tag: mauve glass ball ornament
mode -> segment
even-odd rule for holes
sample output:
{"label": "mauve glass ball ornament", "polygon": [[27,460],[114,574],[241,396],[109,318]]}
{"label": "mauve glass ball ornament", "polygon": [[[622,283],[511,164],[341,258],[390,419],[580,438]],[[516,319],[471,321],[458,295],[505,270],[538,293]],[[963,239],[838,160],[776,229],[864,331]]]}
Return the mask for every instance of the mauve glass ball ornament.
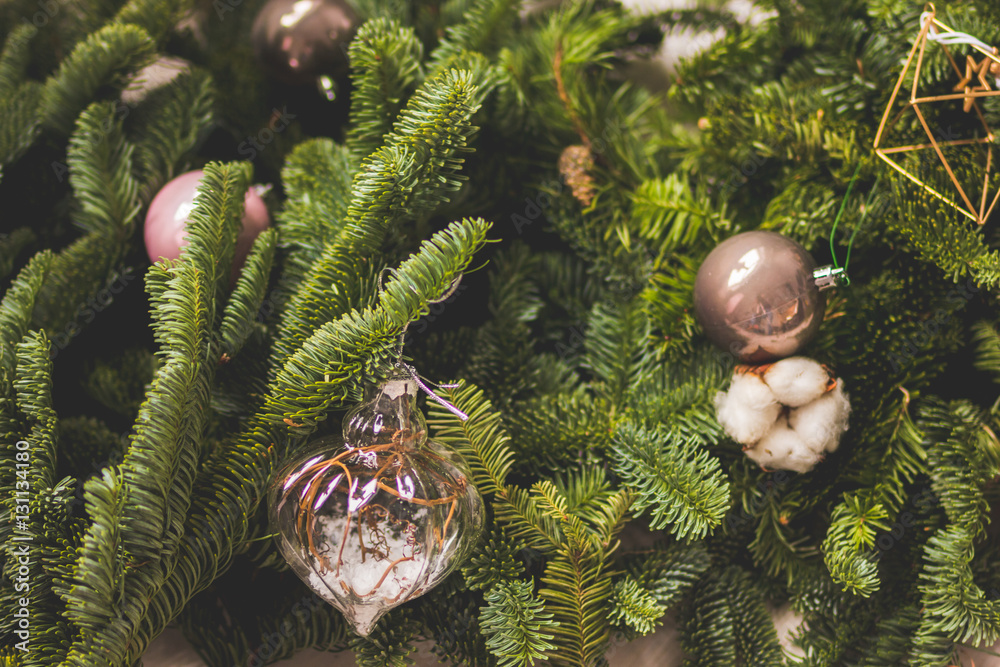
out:
{"label": "mauve glass ball ornament", "polygon": [[814,274],[816,264],[808,252],[798,243],[777,233],[768,231],[749,231],[730,237],[712,250],[700,267],[695,281],[694,298],[696,316],[710,339],[723,350],[732,354],[741,363],[755,364],[794,355],[814,337],[822,322],[825,310],[825,297],[818,288]]}
{"label": "mauve glass ball ornament", "polygon": [[[251,38],[256,58],[274,78],[286,84],[297,85],[308,83],[324,78],[342,80],[348,73],[347,48],[358,27],[358,16],[346,0],[271,0],[262,7],[253,24]],[[320,82],[325,87],[331,84]]]}
{"label": "mauve glass ball ornament", "polygon": [[427,439],[426,423],[415,403],[418,385],[412,377],[396,377],[366,390],[366,400],[344,416],[343,437],[324,437],[277,474],[268,496],[270,524],[280,551],[293,570],[316,594],[341,611],[359,635],[367,636],[379,618],[389,610],[428,591],[470,556],[485,523],[483,501],[463,460],[443,446]]}
{"label": "mauve glass ball ornament", "polygon": [[[203,170],[194,170],[178,176],[167,183],[152,200],[145,219],[144,236],[146,249],[151,263],[163,258],[173,260],[179,258],[182,247],[186,245],[187,224],[190,213],[194,210],[198,185],[204,175]],[[237,239],[233,267],[233,277],[237,276],[258,235],[270,226],[270,218],[264,202],[251,186],[246,193],[242,227]]]}

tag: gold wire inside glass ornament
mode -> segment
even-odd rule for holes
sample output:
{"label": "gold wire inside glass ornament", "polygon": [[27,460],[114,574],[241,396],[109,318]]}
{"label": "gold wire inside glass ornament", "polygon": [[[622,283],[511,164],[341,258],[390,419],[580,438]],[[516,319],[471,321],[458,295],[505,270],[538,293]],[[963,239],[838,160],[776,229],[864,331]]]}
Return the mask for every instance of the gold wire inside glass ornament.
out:
{"label": "gold wire inside glass ornament", "polygon": [[417,386],[413,378],[394,378],[365,392],[367,400],[344,416],[343,438],[324,438],[283,470],[270,492],[270,518],[281,550],[298,576],[327,601],[342,611],[360,635],[367,635],[382,613],[432,588],[470,554],[483,525],[483,503],[463,461],[441,445],[427,439],[426,422],[415,404]]}

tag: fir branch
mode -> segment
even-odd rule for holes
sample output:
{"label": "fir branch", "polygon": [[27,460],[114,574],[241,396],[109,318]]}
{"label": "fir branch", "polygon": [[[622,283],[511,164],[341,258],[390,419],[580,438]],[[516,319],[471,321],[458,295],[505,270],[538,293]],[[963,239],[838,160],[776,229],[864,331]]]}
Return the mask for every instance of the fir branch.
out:
{"label": "fir branch", "polygon": [[[18,347],[27,334],[32,310],[41,287],[52,264],[52,254],[48,251],[42,251],[33,257],[20,272],[5,293],[0,304],[0,459],[4,464],[0,472],[0,544],[13,546],[14,542],[9,539],[14,529],[15,499],[17,484],[17,441],[21,440],[25,429],[24,417],[19,410],[16,386],[18,367]],[[38,365],[37,358],[34,365],[36,370],[44,370],[44,366]]]}
{"label": "fir branch", "polygon": [[626,626],[640,635],[647,635],[654,631],[657,622],[666,611],[666,607],[659,603],[654,595],[640,586],[638,582],[629,575],[616,582],[612,599],[611,622],[619,626]]}
{"label": "fir branch", "polygon": [[481,630],[479,619],[482,597],[459,590],[447,584],[457,582],[457,578],[446,580],[432,595],[424,597],[418,610],[427,633],[432,636],[435,644],[432,650],[440,661],[448,661],[452,664],[473,667],[490,667],[496,663],[486,647],[486,639]]}
{"label": "fir branch", "polygon": [[921,415],[925,434],[936,445],[928,448],[930,473],[934,490],[940,499],[950,524],[934,533],[924,547],[924,565],[919,578],[923,609],[918,635],[927,638],[944,634],[956,642],[993,643],[1000,637],[1000,601],[985,599],[985,593],[974,580],[971,564],[977,537],[982,534],[989,511],[981,486],[1000,472],[999,445],[991,430],[985,426],[982,412],[966,402],[956,402],[949,405],[930,402]]}
{"label": "fir branch", "polygon": [[827,567],[834,581],[855,593],[867,597],[879,588],[880,584],[873,551],[877,531],[889,531],[890,523],[905,502],[908,485],[912,483],[918,474],[927,473],[927,455],[921,443],[924,434],[918,429],[909,416],[909,395],[904,392],[899,399],[889,402],[873,411],[869,432],[887,445],[878,465],[862,473],[865,484],[871,484],[870,488],[856,493],[845,494],[842,502],[834,507],[827,535],[821,547]]}
{"label": "fir branch", "polygon": [[693,667],[720,667],[738,664],[736,641],[736,622],[725,585],[718,577],[709,575],[696,589],[690,603],[679,617],[680,643],[688,658],[684,664]]}
{"label": "fir branch", "polygon": [[984,591],[974,582],[970,562],[974,552],[975,535],[967,526],[954,525],[932,535],[924,551],[924,567],[920,575],[920,588],[924,609],[918,634],[942,634],[957,642],[990,645],[1000,639],[1000,601],[986,599]]}
{"label": "fir branch", "polygon": [[903,604],[888,617],[880,619],[877,625],[878,634],[864,652],[864,656],[859,663],[859,667],[896,667],[900,665],[908,664],[911,648],[911,643],[916,632],[919,621],[919,611],[915,605]]}
{"label": "fir branch", "polygon": [[651,529],[669,528],[670,532],[680,539],[701,538],[720,523],[729,506],[729,489],[718,462],[705,451],[696,439],[679,437],[663,429],[652,431],[627,421],[616,429],[612,444],[614,470],[637,495],[635,510],[638,517],[646,510],[651,509]]}
{"label": "fir branch", "polygon": [[491,86],[485,64],[473,61],[471,70],[451,70],[425,83],[410,100],[384,146],[365,159],[352,184],[352,198],[343,227],[335,242],[328,245],[299,286],[285,311],[279,339],[275,343],[275,366],[283,362],[318,327],[358,305],[359,287],[355,278],[378,249],[387,229],[407,217],[420,217],[437,207],[449,191],[458,189],[459,181],[456,173],[463,163],[460,157],[474,131],[470,121]]}
{"label": "fir branch", "polygon": [[102,86],[110,85],[118,89],[124,88],[129,75],[153,61],[155,46],[146,32],[135,25],[110,25],[89,35],[87,39],[77,45],[61,64],[59,70],[46,81],[40,105],[44,126],[64,135],[69,134],[78,115],[96,95]]}
{"label": "fir branch", "polygon": [[[8,632],[24,628],[14,611],[25,613],[35,631],[24,664],[37,667],[59,660],[65,652],[65,623],[59,623],[60,606],[53,592],[55,570],[63,570],[74,555],[73,551],[58,550],[58,544],[70,535],[69,525],[50,523],[61,515],[66,518],[67,483],[60,483],[60,493],[54,493],[56,468],[55,434],[57,419],[52,404],[52,369],[48,342],[40,331],[31,331],[16,345],[16,371],[13,380],[17,409],[23,419],[21,427],[5,445],[11,456],[5,467],[10,469],[7,493],[2,500],[5,539],[2,543],[4,594],[11,604],[4,606],[0,627]],[[20,594],[7,598],[12,589]],[[62,505],[62,512],[55,508]]]}
{"label": "fir branch", "polygon": [[668,609],[679,601],[697,582],[712,565],[711,558],[703,542],[695,542],[690,544],[674,543],[664,548],[630,555],[626,560],[627,572],[643,589],[649,591],[660,605]]}
{"label": "fir branch", "polygon": [[221,302],[229,286],[236,243],[242,224],[246,191],[251,177],[251,166],[246,163],[211,163],[206,166],[195,199],[195,208],[191,211],[185,226],[188,243],[181,248],[180,259],[182,264],[189,263],[194,271],[204,274],[205,283],[214,298],[208,303],[212,314],[209,321],[216,327],[219,323],[217,319],[223,313],[211,305]]}
{"label": "fir branch", "polygon": [[[601,662],[610,638],[608,616],[613,588],[610,555],[619,547],[615,537],[622,526],[631,501],[630,493],[619,491],[608,496],[604,493],[608,486],[601,471],[594,474],[592,485],[580,478],[558,485],[545,479],[533,485],[529,504],[520,503],[520,509],[529,511],[519,527],[515,522],[511,533],[533,520],[535,530],[544,533],[552,533],[551,526],[558,526],[560,537],[548,551],[551,555],[541,581],[546,585],[538,593],[559,625],[552,628],[555,649],[548,654],[554,665],[595,665]],[[594,505],[580,501],[585,498],[595,498]],[[513,502],[518,495],[509,491],[509,496]]]}
{"label": "fir branch", "polygon": [[0,177],[2,174],[3,168],[14,163],[29,149],[39,135],[40,129],[39,107],[41,100],[42,86],[34,82],[25,82],[16,90],[6,95],[0,94],[0,116],[4,121],[0,126]]}
{"label": "fir branch", "polygon": [[141,184],[141,200],[148,203],[163,185],[183,170],[184,160],[208,132],[213,122],[215,98],[213,91],[214,81],[205,71],[192,69],[180,73],[171,84],[150,94],[138,111],[133,134],[135,141],[135,162]]}
{"label": "fir branch", "polygon": [[462,57],[463,52],[471,51],[480,52],[487,56],[492,56],[513,37],[521,5],[521,0],[475,0],[468,9],[462,12],[463,22],[449,27],[439,45],[433,52],[430,67],[432,76]]}
{"label": "fir branch", "polygon": [[5,236],[0,237],[0,278],[6,278],[12,270],[18,257],[25,247],[36,240],[36,236],[30,227],[18,227]]}
{"label": "fir branch", "polygon": [[470,467],[475,485],[484,496],[500,494],[505,487],[506,476],[514,460],[514,455],[509,446],[509,437],[504,430],[500,413],[496,412],[481,390],[471,384],[463,383],[460,387],[444,389],[441,393],[450,403],[469,416],[468,420],[460,420],[436,402],[429,405],[428,425],[433,429],[438,440],[463,456]]}
{"label": "fir branch", "polygon": [[[148,393],[121,468],[122,483],[127,498],[113,522],[123,527],[121,546],[132,567],[123,578],[121,608],[75,642],[69,656],[76,662],[102,647],[127,661],[126,654],[141,653],[150,638],[142,625],[161,611],[164,578],[173,568],[176,547],[184,532],[184,520],[189,508],[199,459],[205,452],[206,405],[217,353],[210,338],[216,320],[215,295],[222,289],[230,273],[219,268],[231,264],[248,171],[245,165],[209,165],[200,188],[188,227],[189,241],[177,264],[153,267],[148,285],[154,307],[154,335],[161,347],[158,353],[163,361]],[[107,516],[93,518],[105,524],[103,528],[95,523],[88,530],[107,530]]]}
{"label": "fir branch", "polygon": [[121,119],[115,119],[116,111],[114,103],[106,102],[89,105],[78,118],[74,132],[70,139],[67,155],[70,182],[80,208],[74,220],[75,224],[84,231],[109,237],[120,237],[126,233],[141,208],[138,198],[138,184],[132,176],[134,147],[123,136]]}
{"label": "fir branch", "polygon": [[168,533],[180,534],[191,480],[183,477],[193,475],[203,424],[191,414],[202,401],[194,402],[206,389],[203,376],[206,370],[197,368],[195,360],[207,356],[200,343],[207,338],[209,323],[204,309],[207,289],[203,277],[192,271],[180,271],[170,282],[170,289],[160,298],[152,301],[153,312],[162,313],[162,319],[154,324],[154,330],[162,348],[158,352],[161,362],[140,412],[122,468],[129,490],[129,503],[122,521],[127,530],[123,539],[130,556],[140,563],[156,562],[169,553],[165,540]]}
{"label": "fir branch", "polygon": [[[900,177],[894,177],[895,198],[898,203],[898,217],[889,219],[892,228],[896,230],[922,260],[936,265],[954,280],[970,277],[979,285],[991,288],[1000,283],[1000,251],[989,247],[985,241],[982,228],[967,225],[968,219],[952,207]],[[936,173],[932,175],[920,174],[940,189],[950,192],[953,187],[950,182],[936,183],[942,177]]]}
{"label": "fir branch", "polygon": [[553,615],[544,610],[542,601],[534,598],[532,594],[532,582],[517,579],[501,581],[486,594],[487,606],[482,609],[480,616],[480,624],[483,634],[488,636],[486,644],[489,650],[498,660],[500,667],[528,666],[547,659],[545,653],[555,648],[550,642],[554,636],[543,631],[554,626],[549,621]]}
{"label": "fir branch", "polygon": [[55,433],[57,420],[52,401],[52,362],[50,358],[50,344],[41,331],[30,331],[16,347],[17,365],[13,383],[18,409],[23,416],[29,430],[25,434],[29,447],[30,464],[28,478],[29,486],[36,493],[55,486],[56,464]]}
{"label": "fir branch", "polygon": [[545,602],[545,610],[551,613],[557,625],[549,625],[555,648],[548,653],[552,664],[579,667],[591,667],[601,664],[610,639],[609,610],[613,589],[606,562],[607,554],[601,551],[594,552],[583,545],[567,546],[548,562],[541,580],[545,586],[538,593]]}
{"label": "fir branch", "polygon": [[185,15],[193,10],[196,3],[191,0],[128,0],[120,9],[114,17],[114,23],[120,25],[136,25],[144,30],[158,43],[163,42],[169,33]]}
{"label": "fir branch", "polygon": [[254,242],[250,253],[246,260],[224,310],[219,335],[223,358],[231,359],[238,354],[250,334],[267,291],[269,275],[277,244],[277,230],[268,229],[261,233]]}
{"label": "fir branch", "polygon": [[908,664],[912,667],[951,667],[962,663],[958,650],[953,641],[943,632],[920,628],[912,637],[912,649]]}
{"label": "fir branch", "polygon": [[612,427],[612,409],[606,400],[594,397],[585,387],[579,387],[570,393],[545,394],[516,404],[517,418],[509,420],[512,444],[517,454],[520,469],[539,469],[561,471],[596,461],[609,444]]}
{"label": "fir branch", "polygon": [[981,488],[1000,471],[1000,446],[982,411],[967,401],[959,401],[949,404],[928,401],[922,408],[918,424],[922,429],[928,442],[928,466],[933,488],[951,522],[968,528],[977,534],[983,530],[990,508]]}
{"label": "fir branch", "polygon": [[[17,277],[6,291],[0,304],[0,360],[6,398],[13,399],[12,389],[16,359],[15,347],[27,332],[33,310],[39,293],[53,262],[53,254],[48,251],[42,251],[34,256],[31,260],[19,273]],[[5,403],[5,416],[10,417],[11,403]],[[3,441],[10,440],[6,432],[3,436]]]}
{"label": "fir branch", "polygon": [[320,255],[323,248],[334,242],[343,228],[344,218],[349,202],[352,181],[357,164],[346,147],[324,138],[318,138],[299,143],[287,158],[281,174],[287,197],[283,210],[277,216],[282,246],[293,248],[291,260],[302,275],[293,276],[301,279],[308,268]]}
{"label": "fir branch", "polygon": [[405,100],[425,75],[422,67],[423,47],[412,28],[402,27],[396,19],[376,18],[364,24],[351,44],[349,52],[354,88],[351,97],[351,117],[353,125],[347,136],[347,147],[357,161],[364,158],[381,146]]}
{"label": "fir branch", "polygon": [[[361,378],[370,364],[388,356],[392,347],[383,335],[391,330],[398,334],[406,324],[426,312],[428,300],[444,294],[484,242],[488,223],[476,218],[455,223],[422,244],[420,251],[402,264],[382,292],[378,306],[358,313],[352,312],[322,326],[311,337],[312,345],[302,347],[289,358],[277,376],[267,410],[268,419],[277,424],[289,419],[295,423],[310,426],[323,419],[330,402],[344,400],[358,390]],[[360,353],[366,349],[373,357]]]}
{"label": "fir branch", "polygon": [[[402,186],[409,192],[401,200],[384,199],[390,211],[404,209],[410,217],[419,217],[450,198],[450,193],[458,190],[465,179],[458,174],[464,162],[460,154],[471,152],[467,145],[477,129],[470,121],[472,116],[482,105],[485,99],[497,84],[496,70],[478,54],[468,54],[455,60],[451,68],[430,79],[416,91],[394,125],[393,130],[385,139],[386,157],[398,151],[408,156],[402,163],[410,163],[404,173]],[[378,215],[378,210],[364,209],[356,198],[348,212],[349,219],[363,221]],[[362,171],[378,171],[379,151],[363,161]],[[355,182],[354,193],[372,192],[366,178]]]}
{"label": "fir branch", "polygon": [[654,266],[659,266],[665,256],[681,247],[687,247],[707,237],[704,228],[710,227],[716,214],[709,209],[706,201],[697,201],[690,189],[677,174],[670,174],[666,178],[645,181],[638,186],[632,195],[632,208],[628,227],[634,230],[638,239],[648,244],[655,255]]}
{"label": "fir branch", "polygon": [[656,358],[647,344],[650,333],[649,321],[640,300],[635,299],[614,303],[599,303],[595,305],[588,323],[585,363],[607,386],[607,394],[613,405],[620,405],[628,391],[653,370]]}
{"label": "fir branch", "polygon": [[31,56],[30,47],[31,37],[38,32],[29,23],[22,23],[13,28],[6,36],[0,56],[0,99],[6,98],[11,95],[24,83]]}
{"label": "fir branch", "polygon": [[1000,383],[1000,335],[992,323],[985,321],[981,321],[974,324],[972,328],[972,342],[976,347],[975,367],[979,370],[987,372],[993,377],[994,382]]}
{"label": "fir branch", "polygon": [[[121,597],[125,566],[119,549],[121,536],[119,523],[124,499],[121,477],[111,468],[103,470],[101,475],[91,478],[84,486],[85,506],[92,522],[86,531],[74,568],[73,585],[64,595],[67,616],[86,637],[92,636],[102,629],[118,614]],[[102,661],[109,665],[120,664],[124,651],[124,644],[104,645],[109,654],[102,655]],[[71,650],[66,660],[70,664],[86,664],[87,652]]]}
{"label": "fir branch", "polygon": [[79,11],[67,12],[59,26],[60,31],[66,40],[66,44],[72,46],[78,44],[82,39],[106,26],[126,0],[89,0],[86,11]]}
{"label": "fir branch", "polygon": [[649,282],[642,292],[641,297],[645,302],[651,326],[663,334],[665,340],[664,347],[683,347],[693,339],[699,329],[693,314],[694,310],[693,295],[698,263],[691,258],[679,256],[670,262],[664,262],[656,273],[652,275]]}
{"label": "fir branch", "polygon": [[829,537],[823,544],[824,561],[828,571],[835,582],[842,585],[843,589],[864,597],[868,597],[879,590],[880,584],[874,553],[870,550],[862,551],[847,548],[831,542]]}
{"label": "fir branch", "polygon": [[723,584],[728,587],[728,594],[733,614],[737,648],[743,664],[776,665],[782,663],[782,652],[770,610],[768,609],[760,582],[757,578],[746,571],[735,567],[729,567],[722,575]]}
{"label": "fir branch", "polygon": [[61,332],[91,295],[108,281],[125,250],[141,205],[138,198],[138,184],[133,176],[133,148],[122,135],[122,119],[117,119],[114,104],[97,102],[87,107],[80,116],[70,142],[68,157],[72,182],[79,205],[76,224],[88,233],[57,254],[52,274],[46,282],[34,314],[34,321],[51,332]]}
{"label": "fir branch", "polygon": [[517,554],[523,546],[511,539],[502,528],[497,527],[481,542],[462,570],[466,585],[471,590],[489,590],[505,582],[521,578],[524,573],[524,566]]}
{"label": "fir branch", "polygon": [[703,347],[679,358],[654,366],[637,385],[631,386],[627,402],[631,417],[649,429],[655,429],[663,426],[673,429],[682,437],[695,439],[706,445],[716,445],[725,439],[725,434],[715,417],[714,399],[717,393],[727,385],[731,378],[731,366],[720,362],[715,352]]}
{"label": "fir branch", "polygon": [[416,649],[412,645],[419,631],[419,625],[406,617],[400,618],[402,611],[384,617],[378,622],[368,637],[355,637],[350,642],[350,646],[353,650],[359,667],[409,667],[415,664],[410,656]]}
{"label": "fir branch", "polygon": [[512,539],[521,540],[529,547],[547,555],[553,554],[564,539],[559,521],[543,511],[538,502],[527,490],[512,486],[508,486],[503,489],[502,502],[495,503],[496,520],[505,524],[506,530]]}
{"label": "fir branch", "polygon": [[512,402],[532,390],[536,374],[532,332],[528,324],[536,319],[542,306],[535,281],[539,261],[526,244],[516,243],[495,257],[490,277],[489,311],[493,317],[476,332],[476,339],[463,373],[471,381],[485,388],[492,403],[505,412]]}
{"label": "fir branch", "polygon": [[[144,398],[145,391],[155,374],[157,367],[156,357],[151,351],[143,347],[125,348],[117,357],[110,360],[98,360],[89,365],[84,385],[88,394],[106,408],[130,420],[134,419]],[[106,460],[107,456],[94,458],[94,461]]]}
{"label": "fir branch", "polygon": [[878,590],[879,583],[872,551],[878,531],[885,531],[890,528],[886,521],[888,514],[882,504],[877,502],[868,494],[845,494],[843,501],[834,508],[827,536],[822,546],[827,567],[833,580],[843,585],[846,589],[866,597]]}

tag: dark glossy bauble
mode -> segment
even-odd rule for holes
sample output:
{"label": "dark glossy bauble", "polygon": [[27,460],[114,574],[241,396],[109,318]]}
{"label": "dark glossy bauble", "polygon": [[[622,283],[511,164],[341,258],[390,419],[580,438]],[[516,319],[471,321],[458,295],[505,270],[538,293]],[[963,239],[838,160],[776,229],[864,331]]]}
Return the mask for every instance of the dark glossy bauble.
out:
{"label": "dark glossy bauble", "polygon": [[355,12],[345,0],[271,0],[262,7],[253,24],[251,38],[256,58],[274,78],[284,83],[295,85],[315,82],[319,76],[327,76],[336,80],[345,78],[348,72],[347,48],[358,27],[359,20]]}
{"label": "dark glossy bauble", "polygon": [[711,340],[742,363],[760,363],[797,354],[815,335],[822,322],[825,310],[825,296],[817,289],[813,275],[816,265],[809,253],[798,243],[775,232],[751,231],[733,236],[716,247],[703,262],[696,277],[694,296],[696,316]]}

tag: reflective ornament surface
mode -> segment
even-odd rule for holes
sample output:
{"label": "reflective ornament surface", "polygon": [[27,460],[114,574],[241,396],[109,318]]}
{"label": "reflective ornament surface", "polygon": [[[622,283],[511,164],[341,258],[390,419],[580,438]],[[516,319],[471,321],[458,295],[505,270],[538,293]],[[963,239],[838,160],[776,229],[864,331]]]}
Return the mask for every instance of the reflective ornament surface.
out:
{"label": "reflective ornament surface", "polygon": [[379,617],[389,610],[429,590],[469,556],[482,530],[484,518],[483,502],[462,459],[439,444],[427,440],[425,420],[415,404],[417,383],[408,377],[390,380],[366,392],[366,400],[344,417],[343,438],[325,438],[281,471],[269,493],[269,516],[281,552],[299,577],[324,599],[341,611],[360,635],[368,635]]}
{"label": "reflective ornament surface", "polygon": [[357,29],[360,20],[346,0],[271,0],[262,7],[255,20],[250,35],[256,59],[279,81],[293,85],[315,82],[321,77],[340,79],[348,74],[347,48]]}
{"label": "reflective ornament surface", "polygon": [[[183,174],[166,183],[151,201],[144,224],[144,241],[150,261],[154,262],[162,258],[173,260],[179,258],[182,247],[187,244],[186,236],[188,219],[195,206],[195,198],[199,184],[204,175],[203,170],[194,170]],[[232,282],[236,278],[258,235],[270,226],[269,212],[263,200],[251,186],[245,195],[244,212],[241,229],[237,239],[232,274]]]}
{"label": "reflective ornament surface", "polygon": [[809,253],[798,243],[777,233],[768,231],[751,231],[735,235],[720,244],[706,257],[697,274],[694,293],[696,316],[710,339],[740,362],[755,364],[797,354],[815,335],[822,322],[825,309],[825,297],[817,288],[813,275],[816,265]]}

